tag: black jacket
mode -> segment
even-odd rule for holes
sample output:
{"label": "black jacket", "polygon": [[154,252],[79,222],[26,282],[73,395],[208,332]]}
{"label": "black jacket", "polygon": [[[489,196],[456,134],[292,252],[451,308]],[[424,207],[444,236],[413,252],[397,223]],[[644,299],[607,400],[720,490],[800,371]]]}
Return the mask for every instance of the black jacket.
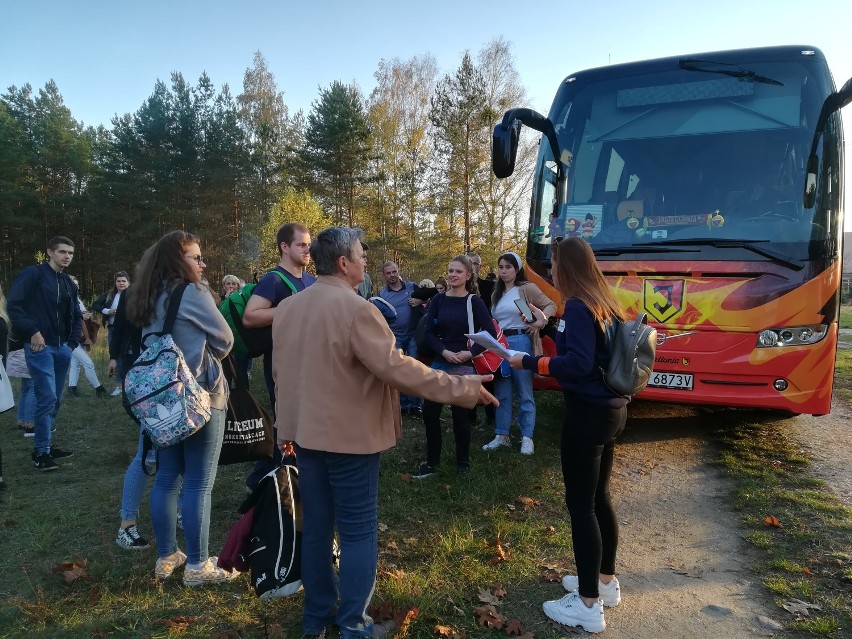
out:
{"label": "black jacket", "polygon": [[[39,265],[25,268],[14,281],[7,297],[7,308],[16,338],[28,341],[36,332],[40,332],[47,345],[60,346],[65,342],[72,350],[81,343],[82,335],[82,314],[77,302],[78,290],[67,274],[56,272],[47,262]],[[61,317],[59,299],[63,296],[67,296],[66,315]]]}

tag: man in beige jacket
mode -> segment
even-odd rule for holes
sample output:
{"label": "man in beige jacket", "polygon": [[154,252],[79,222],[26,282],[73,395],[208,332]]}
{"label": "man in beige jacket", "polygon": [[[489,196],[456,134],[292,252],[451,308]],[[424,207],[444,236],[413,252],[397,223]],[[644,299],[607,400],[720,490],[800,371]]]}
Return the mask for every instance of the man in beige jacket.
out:
{"label": "man in beige jacket", "polygon": [[[459,377],[436,371],[401,353],[387,324],[376,307],[353,291],[364,278],[363,234],[359,229],[332,227],[321,232],[310,247],[318,278],[316,284],[278,304],[273,321],[273,371],[278,409],[276,421],[279,443],[295,441],[303,512],[302,575],[305,594],[303,629],[306,636],[324,636],[326,627],[336,622],[343,639],[385,636],[389,628],[375,624],[366,613],[375,585],[377,565],[377,510],[380,452],[394,446],[401,433],[399,391],[470,408],[479,403],[497,403],[494,397],[482,388],[482,382],[491,378],[478,376]],[[339,583],[332,566],[332,543],[335,526],[341,539]]]}

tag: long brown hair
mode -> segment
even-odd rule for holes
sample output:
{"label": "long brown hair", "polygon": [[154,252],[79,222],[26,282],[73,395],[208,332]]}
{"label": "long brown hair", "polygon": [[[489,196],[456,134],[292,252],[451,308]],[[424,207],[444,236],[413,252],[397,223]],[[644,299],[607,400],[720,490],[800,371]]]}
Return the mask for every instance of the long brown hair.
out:
{"label": "long brown hair", "polygon": [[126,311],[128,321],[134,325],[143,327],[150,324],[155,314],[157,298],[165,287],[169,296],[177,285],[183,282],[198,283],[199,277],[184,257],[184,250],[187,245],[200,242],[200,237],[184,231],[171,231],[146,250],[136,267],[134,275],[134,283],[126,292],[128,296]]}
{"label": "long brown hair", "polygon": [[564,239],[553,246],[553,267],[556,287],[565,299],[578,299],[586,305],[603,328],[614,317],[622,321],[626,319],[623,308],[618,304],[609,287],[600,268],[597,263],[591,246],[582,238],[573,237]]}
{"label": "long brown hair", "polygon": [[[450,263],[454,262],[458,262],[462,264],[471,276],[465,283],[465,290],[469,293],[474,294],[478,294],[478,289],[477,278],[472,264],[469,257],[465,255],[459,255],[451,259]],[[449,286],[447,283],[447,291],[449,290]]]}

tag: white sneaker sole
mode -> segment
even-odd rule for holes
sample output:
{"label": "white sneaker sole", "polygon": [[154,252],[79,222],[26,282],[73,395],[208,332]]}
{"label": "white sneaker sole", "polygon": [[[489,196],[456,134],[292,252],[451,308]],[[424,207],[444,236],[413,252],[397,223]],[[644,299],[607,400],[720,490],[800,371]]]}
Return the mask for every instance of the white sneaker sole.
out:
{"label": "white sneaker sole", "polygon": [[548,601],[543,603],[543,610],[546,616],[553,621],[561,625],[569,627],[578,627],[589,633],[599,633],[604,631],[606,627],[606,623],[602,615],[599,619],[578,620],[567,616],[564,613],[563,607],[558,604],[558,601]]}

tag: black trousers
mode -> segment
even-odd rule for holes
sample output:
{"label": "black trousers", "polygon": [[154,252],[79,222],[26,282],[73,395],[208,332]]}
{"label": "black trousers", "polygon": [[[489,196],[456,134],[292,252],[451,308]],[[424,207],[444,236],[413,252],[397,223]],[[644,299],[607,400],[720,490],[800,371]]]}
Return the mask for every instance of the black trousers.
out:
{"label": "black trousers", "polygon": [[615,574],[615,562],[618,543],[618,523],[611,499],[610,480],[613,465],[615,439],[623,431],[626,420],[626,407],[616,408],[590,403],[565,392],[565,416],[561,437],[561,459],[565,489],[565,498],[571,521],[573,546],[579,582],[579,595],[597,599],[599,574]]}
{"label": "black trousers", "polygon": [[[440,461],[442,445],[442,430],[440,422],[440,415],[444,405],[424,399],[423,406],[423,419],[426,432],[427,454],[427,465],[437,467]],[[452,419],[456,450],[456,460],[457,466],[469,467],[470,461],[471,426],[467,409],[456,406],[451,406]]]}

